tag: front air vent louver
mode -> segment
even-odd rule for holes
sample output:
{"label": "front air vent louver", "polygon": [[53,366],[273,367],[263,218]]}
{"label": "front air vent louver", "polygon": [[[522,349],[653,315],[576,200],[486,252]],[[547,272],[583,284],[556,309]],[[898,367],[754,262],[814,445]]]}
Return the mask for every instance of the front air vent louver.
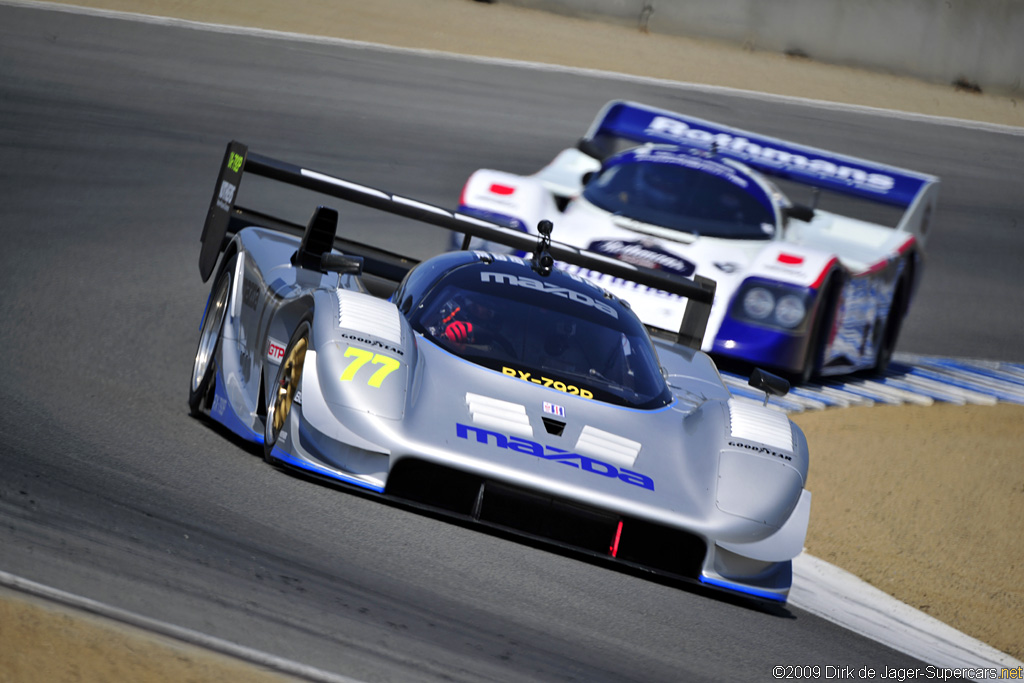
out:
{"label": "front air vent louver", "polygon": [[740,402],[734,398],[728,401],[730,417],[730,428],[732,437],[756,443],[760,442],[770,447],[790,452],[794,451],[792,428],[788,417],[783,413],[763,408],[762,406]]}
{"label": "front air vent louver", "polygon": [[641,449],[641,443],[587,425],[583,428],[574,450],[581,454],[590,455],[619,466],[629,467],[633,465]]}
{"label": "front air vent louver", "polygon": [[399,312],[394,304],[362,293],[345,290],[338,290],[337,295],[339,307],[339,327],[375,337],[397,344],[401,344],[401,324]]}
{"label": "front air vent louver", "polygon": [[467,392],[466,397],[466,403],[469,409],[473,423],[485,428],[500,430],[508,434],[526,437],[533,437],[533,430],[523,405]]}

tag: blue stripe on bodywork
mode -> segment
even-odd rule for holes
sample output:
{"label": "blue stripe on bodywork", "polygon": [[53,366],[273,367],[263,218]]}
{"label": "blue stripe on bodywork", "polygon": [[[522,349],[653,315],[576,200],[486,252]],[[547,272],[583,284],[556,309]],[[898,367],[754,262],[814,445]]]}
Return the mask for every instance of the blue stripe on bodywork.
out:
{"label": "blue stripe on bodywork", "polygon": [[702,583],[729,590],[735,592],[746,594],[761,598],[783,603],[787,602],[787,597],[779,595],[775,593],[759,589],[745,585],[700,575],[698,580]]}
{"label": "blue stripe on bodywork", "polygon": [[[738,359],[759,365],[795,372],[799,372],[803,365],[804,347],[806,340],[803,334],[794,334],[780,330],[745,324],[727,316],[723,321],[714,341],[711,353]],[[733,342],[729,348],[725,346],[725,340]]]}
{"label": "blue stripe on bodywork", "polygon": [[208,313],[213,294],[212,290],[208,295],[202,316],[199,325],[199,330],[201,334]]}
{"label": "blue stripe on bodywork", "polygon": [[385,488],[372,485],[353,477],[349,477],[330,469],[302,459],[283,451],[279,446],[274,446],[271,455],[279,461],[290,466],[353,485],[379,493],[383,493]]}

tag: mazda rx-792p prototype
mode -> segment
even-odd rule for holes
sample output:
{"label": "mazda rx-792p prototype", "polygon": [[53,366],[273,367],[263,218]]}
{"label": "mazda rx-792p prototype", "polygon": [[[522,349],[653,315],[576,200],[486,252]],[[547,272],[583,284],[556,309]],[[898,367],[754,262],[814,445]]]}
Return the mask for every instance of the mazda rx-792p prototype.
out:
{"label": "mazda rx-792p prototype", "polygon": [[[772,368],[802,382],[821,376],[886,369],[922,270],[925,239],[939,189],[936,177],[772,138],[635,103],[614,101],[604,107],[576,148],[566,149],[535,175],[522,176],[487,168],[472,174],[463,191],[459,211],[531,232],[541,219],[553,221],[561,242],[683,277],[702,275],[717,282],[718,291],[702,348],[718,358]],[[597,272],[590,274],[595,281],[629,301],[645,324],[670,328],[686,304],[685,298]],[[790,198],[800,196],[810,203],[797,204]]]}
{"label": "mazda rx-792p prototype", "polygon": [[[553,242],[551,224],[541,224],[538,237],[253,153],[234,141],[228,146],[203,234],[200,271],[213,286],[205,309],[190,387],[189,407],[261,447],[266,461],[388,498],[671,577],[687,579],[764,600],[785,602],[791,583],[791,560],[802,550],[809,517],[808,448],[801,430],[771,405],[731,397],[712,360],[699,349],[715,283],[658,272]],[[472,250],[446,252],[418,263],[338,235],[338,212],[320,205],[304,228],[236,204],[244,174],[260,176],[460,232],[533,255],[523,257]],[[626,302],[579,275],[552,268],[556,260],[675,294],[693,302],[673,335],[653,336]],[[756,370],[750,383],[774,395],[789,390],[785,380]],[[374,294],[366,278],[396,282],[383,297]]]}

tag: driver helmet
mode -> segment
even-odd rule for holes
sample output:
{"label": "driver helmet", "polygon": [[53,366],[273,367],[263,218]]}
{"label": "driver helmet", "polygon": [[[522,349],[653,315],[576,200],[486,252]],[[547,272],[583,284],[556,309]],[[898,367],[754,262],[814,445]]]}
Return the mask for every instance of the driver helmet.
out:
{"label": "driver helmet", "polygon": [[444,336],[450,341],[457,344],[473,343],[475,338],[475,331],[481,324],[485,324],[494,318],[496,311],[479,298],[462,295],[445,302],[440,311],[441,325]]}

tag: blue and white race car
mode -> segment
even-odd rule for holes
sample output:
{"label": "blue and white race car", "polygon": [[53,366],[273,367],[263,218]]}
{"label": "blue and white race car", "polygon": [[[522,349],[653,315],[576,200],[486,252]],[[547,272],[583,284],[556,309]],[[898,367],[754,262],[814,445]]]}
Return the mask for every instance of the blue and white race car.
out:
{"label": "blue and white race car", "polygon": [[[924,245],[940,182],[936,177],[763,136],[631,102],[615,101],[606,104],[576,148],[564,149],[550,164],[529,177],[484,168],[471,175],[461,195],[460,212],[533,232],[540,219],[552,220],[560,242],[682,277],[702,276],[717,282],[717,294],[702,349],[718,357],[773,368],[805,383],[813,377],[885,369],[893,352],[902,322],[921,276]],[[687,303],[683,298],[567,265],[628,301],[647,326],[674,330]],[[791,200],[806,193],[802,205]]]}

